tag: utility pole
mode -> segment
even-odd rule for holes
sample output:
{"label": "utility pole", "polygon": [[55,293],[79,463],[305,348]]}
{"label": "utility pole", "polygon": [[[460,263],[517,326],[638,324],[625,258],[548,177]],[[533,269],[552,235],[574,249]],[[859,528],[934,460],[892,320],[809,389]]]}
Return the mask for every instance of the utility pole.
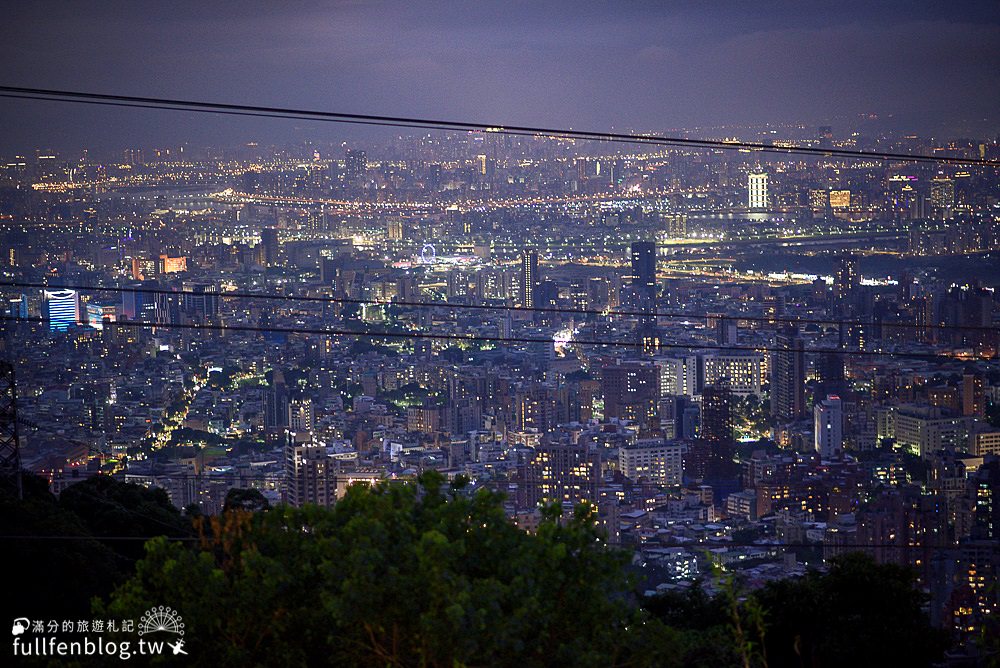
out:
{"label": "utility pole", "polygon": [[19,500],[23,498],[19,442],[17,426],[16,401],[16,386],[14,368],[9,361],[0,361],[0,474],[3,478],[5,484],[13,483],[14,490]]}

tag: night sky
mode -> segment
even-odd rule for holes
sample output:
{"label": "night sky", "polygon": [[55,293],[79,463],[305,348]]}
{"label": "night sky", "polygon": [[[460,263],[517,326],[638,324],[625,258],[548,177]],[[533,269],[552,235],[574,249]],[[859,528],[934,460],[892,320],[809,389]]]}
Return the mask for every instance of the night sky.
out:
{"label": "night sky", "polygon": [[[608,2],[387,2],[356,0],[343,2],[7,2],[0,28],[1,83],[12,85],[437,118],[586,129],[655,130],[772,122],[847,127],[862,113],[875,113],[898,129],[952,136],[1000,134],[1000,3],[996,2]],[[340,130],[294,122],[235,120],[166,112],[97,110],[76,105],[0,100],[0,151],[53,148],[168,145],[179,142],[282,141],[314,133],[333,138]]]}

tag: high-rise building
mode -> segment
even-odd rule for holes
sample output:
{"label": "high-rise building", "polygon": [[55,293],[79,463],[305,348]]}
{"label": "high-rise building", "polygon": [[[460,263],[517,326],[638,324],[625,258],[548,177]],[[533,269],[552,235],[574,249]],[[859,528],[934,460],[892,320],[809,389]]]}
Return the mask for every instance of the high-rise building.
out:
{"label": "high-rise building", "polygon": [[815,449],[822,459],[827,460],[841,457],[843,450],[843,415],[842,402],[839,396],[831,395],[814,405],[814,443]]}
{"label": "high-rise building", "polygon": [[983,377],[974,373],[967,373],[963,375],[962,390],[962,412],[963,416],[974,416],[983,417],[985,414],[985,395]]}
{"label": "high-rise building", "polygon": [[736,318],[728,317],[723,314],[719,314],[715,319],[716,342],[720,345],[734,345],[738,343],[738,321]]}
{"label": "high-rise building", "polygon": [[656,286],[656,244],[651,241],[636,241],[631,244],[631,255],[632,285],[648,295],[655,296]]}
{"label": "high-rise building", "polygon": [[96,302],[89,302],[86,308],[86,320],[88,325],[93,328],[99,330],[103,330],[105,322],[115,322],[117,319],[117,306],[113,304],[104,304]]}
{"label": "high-rise building", "polygon": [[759,397],[762,393],[762,370],[764,366],[763,354],[753,353],[727,354],[718,352],[702,356],[704,385],[708,385],[726,382],[732,393],[739,396],[755,395]]}
{"label": "high-rise building", "polygon": [[264,264],[268,266],[273,266],[277,264],[278,260],[279,245],[278,234],[278,229],[271,227],[261,229],[261,243],[263,248]]}
{"label": "high-rise building", "polygon": [[565,503],[576,504],[586,502],[594,503],[597,499],[597,489],[600,479],[600,457],[597,451],[593,451],[585,444],[550,443],[543,440],[532,452],[519,468],[518,504],[522,507],[531,508],[541,503]]}
{"label": "high-rise building", "polygon": [[534,307],[535,303],[535,292],[539,282],[538,265],[538,255],[536,250],[526,250],[522,252],[521,262],[520,283],[520,306],[528,308]]}
{"label": "high-rise building", "polygon": [[935,217],[943,219],[950,218],[952,210],[955,204],[955,181],[946,177],[937,177],[931,180],[930,197],[931,203],[934,210]]}
{"label": "high-rise building", "polygon": [[661,215],[661,221],[663,224],[663,232],[667,238],[674,239],[682,239],[687,238],[687,214],[679,213],[677,214],[665,214]]}
{"label": "high-rise building", "polygon": [[308,397],[297,397],[292,399],[288,403],[288,415],[287,424],[290,431],[298,433],[307,434],[313,431],[315,419],[312,399]]}
{"label": "high-rise building", "polygon": [[337,485],[336,472],[336,460],[328,455],[325,447],[312,444],[298,444],[290,442],[285,445],[285,472],[287,488],[287,503],[294,507],[300,507],[306,504],[312,504],[325,507],[331,506],[335,502]]}
{"label": "high-rise building", "polygon": [[767,209],[769,204],[768,189],[768,175],[765,173],[751,173],[748,177],[748,206],[752,209]]}
{"label": "high-rise building", "polygon": [[682,483],[685,446],[681,443],[659,439],[640,439],[619,449],[619,471],[634,482],[644,479],[660,485],[674,486]]}
{"label": "high-rise building", "polygon": [[858,271],[858,261],[856,256],[851,254],[844,254],[838,260],[836,272],[834,279],[834,291],[835,297],[841,300],[852,298],[860,284],[860,277]]}
{"label": "high-rise building", "polygon": [[182,286],[185,290],[182,303],[184,310],[188,313],[202,318],[207,317],[214,317],[218,315],[218,289],[215,285],[186,283]]}
{"label": "high-rise building", "polygon": [[779,332],[776,338],[776,351],[772,356],[770,389],[772,416],[781,424],[801,419],[806,416],[805,393],[805,364],[804,341],[800,336],[796,327],[791,326]]}
{"label": "high-rise building", "polygon": [[64,289],[60,290],[44,290],[43,294],[45,306],[45,314],[49,324],[49,330],[53,332],[60,332],[65,331],[81,322],[81,311],[79,294],[76,290]]}
{"label": "high-rise building", "polygon": [[7,315],[13,318],[28,318],[28,300],[26,295],[22,294],[17,297],[10,298],[8,302]]}
{"label": "high-rise building", "polygon": [[702,409],[700,443],[706,452],[705,472],[704,479],[705,483],[712,486],[717,500],[721,500],[730,493],[739,491],[740,483],[740,468],[738,463],[734,461],[735,448],[734,425],[734,405],[732,392],[726,382],[704,387],[702,394]]}
{"label": "high-rise building", "polygon": [[345,168],[344,173],[346,181],[353,182],[363,178],[366,175],[368,166],[366,152],[362,150],[352,149],[348,149],[345,154]]}
{"label": "high-rise building", "polygon": [[658,404],[660,396],[660,370],[654,365],[629,363],[603,367],[601,375],[601,387],[604,397],[604,412],[606,418],[627,419],[637,423],[642,427],[658,426]]}
{"label": "high-rise building", "polygon": [[698,369],[698,358],[694,356],[675,358],[656,358],[653,363],[658,370],[660,378],[660,398],[667,396],[680,396],[693,397],[697,391]]}
{"label": "high-rise building", "polygon": [[279,370],[273,370],[270,375],[269,384],[263,391],[264,415],[264,423],[265,431],[272,439],[278,438],[288,425],[288,411],[289,401],[288,392],[283,373]]}

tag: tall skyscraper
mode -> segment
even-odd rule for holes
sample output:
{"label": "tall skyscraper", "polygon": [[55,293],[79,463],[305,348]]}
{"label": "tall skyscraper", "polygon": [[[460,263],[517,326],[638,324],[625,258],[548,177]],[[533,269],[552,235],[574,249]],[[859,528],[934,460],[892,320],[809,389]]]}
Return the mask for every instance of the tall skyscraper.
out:
{"label": "tall skyscraper", "polygon": [[352,149],[348,149],[345,154],[345,169],[344,174],[347,181],[352,182],[356,181],[362,178],[366,175],[368,166],[366,152],[362,150]]}
{"label": "tall skyscraper", "polygon": [[272,266],[277,264],[279,247],[278,234],[278,229],[271,227],[261,229],[261,242],[264,252],[264,264],[268,266]]}
{"label": "tall skyscraper", "polygon": [[264,388],[263,393],[265,437],[272,441],[280,440],[288,425],[289,413],[289,396],[283,373],[279,370],[273,370],[270,375],[268,387]]}
{"label": "tall skyscraper", "polygon": [[28,303],[27,296],[22,294],[17,297],[13,297],[9,299],[7,312],[6,315],[13,318],[28,318]]}
{"label": "tall skyscraper", "polygon": [[306,504],[313,504],[325,507],[332,505],[336,496],[336,460],[328,455],[325,447],[311,444],[298,444],[290,442],[285,445],[285,470],[288,504],[294,507],[300,507]]}
{"label": "tall skyscraper", "polygon": [[639,241],[631,243],[631,255],[632,285],[651,296],[655,296],[656,284],[656,244],[651,241]]}
{"label": "tall skyscraper", "polygon": [[941,219],[946,219],[951,217],[951,213],[955,203],[955,181],[946,177],[937,177],[931,180],[930,194],[930,198],[935,217]]}
{"label": "tall skyscraper", "polygon": [[772,416],[780,423],[791,422],[805,417],[805,365],[804,340],[800,337],[796,327],[791,326],[779,332],[776,338],[776,346],[779,350],[774,353],[772,359],[770,388]]}
{"label": "tall skyscraper", "polygon": [[985,399],[984,382],[982,376],[975,373],[964,373],[962,383],[962,414],[965,416],[972,416],[983,417],[985,413]]}
{"label": "tall skyscraper", "polygon": [[79,293],[74,290],[64,289],[62,290],[45,290],[43,293],[45,304],[46,317],[49,322],[49,330],[53,332],[62,332],[81,322],[81,311]]}
{"label": "tall skyscraper", "polygon": [[704,483],[712,486],[716,500],[720,500],[729,494],[738,491],[740,487],[740,468],[738,463],[734,461],[735,448],[734,427],[734,408],[733,395],[727,383],[720,383],[704,387],[702,395],[702,412],[700,437],[701,445],[706,451]]}
{"label": "tall skyscraper", "polygon": [[539,281],[538,266],[538,255],[536,250],[525,250],[522,254],[521,261],[520,302],[520,306],[530,308],[535,306],[535,293],[537,285]]}
{"label": "tall skyscraper", "polygon": [[767,209],[769,204],[768,187],[768,175],[765,173],[751,173],[748,177],[748,206],[752,209]]}
{"label": "tall skyscraper", "polygon": [[856,256],[851,254],[844,254],[838,260],[836,272],[834,279],[834,289],[835,297],[841,300],[852,298],[860,284],[860,277],[858,271],[858,261]]}
{"label": "tall skyscraper", "polygon": [[843,412],[841,399],[835,395],[831,395],[814,405],[814,444],[816,452],[825,460],[839,458],[843,451]]}
{"label": "tall skyscraper", "polygon": [[202,317],[214,317],[218,315],[218,289],[215,285],[201,284],[193,284],[184,283],[183,309],[190,314]]}

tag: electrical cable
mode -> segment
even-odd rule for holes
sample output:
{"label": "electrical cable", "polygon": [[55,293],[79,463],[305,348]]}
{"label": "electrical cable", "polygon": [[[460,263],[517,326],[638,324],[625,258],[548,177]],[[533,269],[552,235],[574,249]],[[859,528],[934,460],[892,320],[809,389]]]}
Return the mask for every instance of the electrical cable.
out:
{"label": "electrical cable", "polygon": [[135,106],[180,111],[202,110],[243,115],[248,114],[334,122],[351,122],[363,124],[414,127],[426,129],[461,130],[489,132],[504,134],[526,134],[603,141],[624,141],[637,144],[684,146],[704,149],[745,150],[797,154],[921,162],[952,163],[1000,167],[1000,161],[984,159],[874,151],[862,151],[830,147],[780,146],[755,142],[682,138],[651,134],[585,131],[579,130],[394,116],[390,116],[210,102],[176,99],[105,94],[89,92],[9,86],[0,86],[0,96],[30,97],[42,100],[62,100],[118,106]]}
{"label": "electrical cable", "polygon": [[459,304],[444,302],[381,301],[373,299],[299,295],[285,295],[234,291],[218,292],[198,292],[193,290],[71,284],[52,285],[35,282],[0,281],[0,287],[12,287],[35,288],[46,290],[66,289],[140,294],[229,298],[367,305],[397,306],[411,308],[438,308],[468,310],[554,313],[568,315],[595,315],[649,318],[660,317],[668,318],[707,319],[712,318],[724,320],[807,325],[835,325],[839,327],[871,327],[879,324],[889,327],[942,330],[980,331],[1000,333],[1000,327],[975,325],[925,324],[910,322],[866,322],[858,320],[849,320],[771,316],[761,316],[721,313],[699,313],[654,311],[581,309],[564,307],[489,305],[485,304]]}

